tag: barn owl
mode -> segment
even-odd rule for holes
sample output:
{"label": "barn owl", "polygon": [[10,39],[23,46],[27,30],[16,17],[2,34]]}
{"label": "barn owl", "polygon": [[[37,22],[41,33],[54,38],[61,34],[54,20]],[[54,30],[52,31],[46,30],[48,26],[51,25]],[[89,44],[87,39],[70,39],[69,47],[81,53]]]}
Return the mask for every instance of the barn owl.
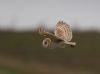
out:
{"label": "barn owl", "polygon": [[72,31],[70,27],[71,26],[66,23],[62,21],[58,21],[55,27],[54,32],[55,33],[46,32],[43,27],[40,27],[38,30],[39,34],[44,36],[45,37],[42,43],[43,45],[43,47],[53,49],[58,47],[63,48],[65,48],[66,45],[69,45],[73,47],[77,44],[75,42],[71,42],[72,38]]}

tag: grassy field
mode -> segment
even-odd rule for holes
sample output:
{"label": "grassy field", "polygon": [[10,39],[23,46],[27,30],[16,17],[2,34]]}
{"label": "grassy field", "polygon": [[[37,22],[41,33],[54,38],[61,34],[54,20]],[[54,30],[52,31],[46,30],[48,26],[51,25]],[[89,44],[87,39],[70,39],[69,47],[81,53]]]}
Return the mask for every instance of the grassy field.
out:
{"label": "grassy field", "polygon": [[2,32],[1,30],[0,35],[0,74],[67,74],[100,74],[100,33],[92,32],[84,32],[80,33],[76,32],[74,33],[73,42],[74,40],[77,44],[78,45],[74,48],[71,48],[71,47],[67,45],[66,48],[62,49],[58,48],[53,50],[43,48],[41,44],[43,39],[38,33],[34,32]]}

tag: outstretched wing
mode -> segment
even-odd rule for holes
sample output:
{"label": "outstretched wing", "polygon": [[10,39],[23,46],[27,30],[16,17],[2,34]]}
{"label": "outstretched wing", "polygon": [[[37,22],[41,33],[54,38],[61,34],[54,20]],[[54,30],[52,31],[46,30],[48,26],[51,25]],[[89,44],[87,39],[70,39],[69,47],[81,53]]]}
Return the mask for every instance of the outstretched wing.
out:
{"label": "outstretched wing", "polygon": [[66,23],[62,21],[59,21],[56,25],[54,33],[55,33],[55,36],[65,41],[71,41],[72,37],[72,31],[69,25]]}
{"label": "outstretched wing", "polygon": [[63,41],[63,40],[56,36],[52,33],[48,32],[45,31],[43,27],[39,27],[38,30],[39,34],[52,39],[52,40],[59,41]]}

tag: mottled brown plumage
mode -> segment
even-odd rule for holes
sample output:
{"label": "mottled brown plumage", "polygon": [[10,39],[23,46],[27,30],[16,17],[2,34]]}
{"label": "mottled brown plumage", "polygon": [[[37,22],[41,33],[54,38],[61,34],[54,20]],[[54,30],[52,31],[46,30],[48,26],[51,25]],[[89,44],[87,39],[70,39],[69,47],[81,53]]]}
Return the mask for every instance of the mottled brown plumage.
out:
{"label": "mottled brown plumage", "polygon": [[45,31],[43,27],[40,27],[39,29],[39,33],[45,37],[46,37],[43,41],[43,46],[46,48],[53,48],[51,49],[58,47],[64,48],[66,44],[73,46],[77,45],[76,44],[75,42],[71,42],[72,38],[72,31],[70,27],[71,26],[66,23],[62,21],[59,21],[56,25],[55,27],[54,34],[50,33]]}

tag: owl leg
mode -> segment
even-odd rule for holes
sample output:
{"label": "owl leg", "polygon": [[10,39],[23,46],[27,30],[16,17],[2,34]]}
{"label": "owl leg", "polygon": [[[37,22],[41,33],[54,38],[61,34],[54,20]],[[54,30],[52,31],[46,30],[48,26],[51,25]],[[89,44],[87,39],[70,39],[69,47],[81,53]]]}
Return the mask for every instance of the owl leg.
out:
{"label": "owl leg", "polygon": [[65,46],[66,46],[64,42],[60,42],[59,45],[60,48],[65,48]]}

